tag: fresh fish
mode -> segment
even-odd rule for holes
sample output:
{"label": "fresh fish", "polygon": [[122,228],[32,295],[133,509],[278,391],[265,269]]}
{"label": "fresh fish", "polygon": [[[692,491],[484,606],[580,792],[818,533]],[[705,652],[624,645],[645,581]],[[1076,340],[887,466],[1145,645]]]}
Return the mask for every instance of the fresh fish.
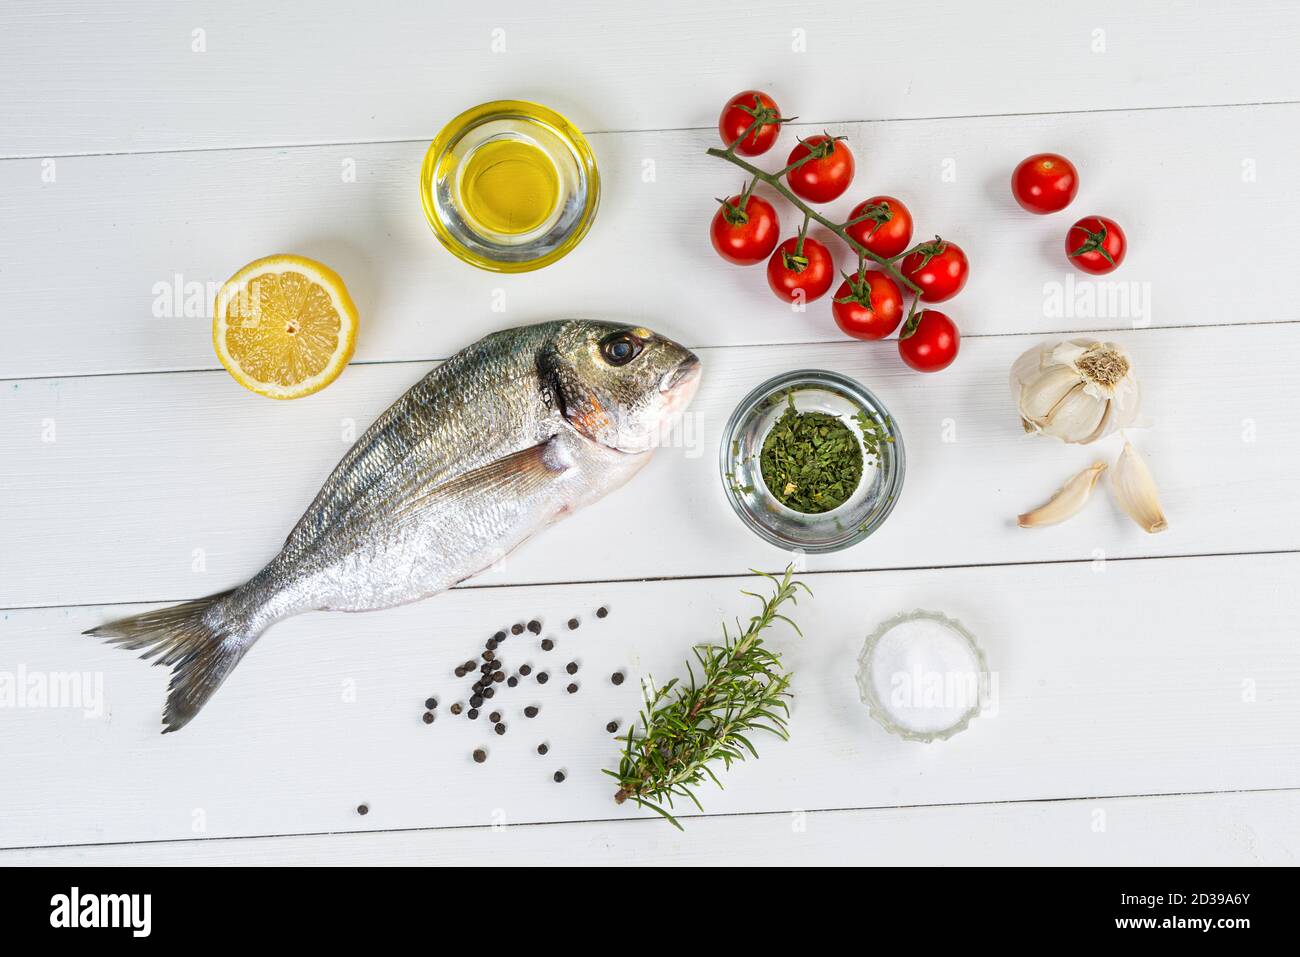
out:
{"label": "fresh fish", "polygon": [[87,631],[173,668],[163,720],[164,732],[179,730],[193,718],[261,634],[281,619],[312,610],[366,611],[390,607],[432,596],[488,568],[539,530],[623,484],[647,463],[663,430],[694,396],[700,372],[698,357],[680,345],[641,327],[574,319],[512,329],[486,336],[428,374],[379,417],[338,464],[275,558],[245,584],[225,592],[116,621]]}

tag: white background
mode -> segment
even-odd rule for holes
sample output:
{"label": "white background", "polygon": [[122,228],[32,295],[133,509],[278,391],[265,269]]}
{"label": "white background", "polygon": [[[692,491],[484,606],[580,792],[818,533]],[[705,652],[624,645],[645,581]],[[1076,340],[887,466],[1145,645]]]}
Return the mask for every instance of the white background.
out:
{"label": "white background", "polygon": [[[0,672],[102,674],[105,715],[53,708],[0,708],[0,862],[464,862],[480,855],[526,863],[1294,863],[1300,844],[1300,526],[1294,224],[1300,216],[1300,10],[1294,3],[653,3],[118,4],[9,2],[0,17]],[[266,562],[358,430],[436,362],[494,328],[572,314],[640,321],[699,350],[706,369],[686,447],[665,449],[633,485],[531,542],[496,571],[426,603],[368,616],[308,615],[277,627],[182,734],[158,735],[166,675],[79,633],[107,619],[234,586]],[[902,500],[884,529],[856,548],[806,561],[814,597],[795,612],[806,637],[772,633],[795,673],[792,741],[758,740],[762,760],[731,769],[684,832],[611,800],[609,720],[634,717],[637,677],[677,675],[692,643],[717,637],[719,621],[744,613],[747,568],[779,569],[789,557],[757,541],[728,511],[716,471],[717,436],[739,397],[770,374],[811,365],[856,376],[887,403],[905,436],[910,466]],[[901,367],[893,344],[845,341],[822,302],[797,315],[769,295],[760,271],[725,266],[706,242],[713,197],[736,191],[736,171],[706,156],[720,104],[744,87],[767,88],[798,122],[764,163],[779,167],[795,137],[826,129],[850,138],[859,178],[832,215],[877,192],[905,198],[923,235],[939,232],[968,250],[974,276],[949,309],[965,337],[955,366],[928,378]],[[596,227],[571,256],[541,272],[506,278],[472,270],[437,247],[420,211],[416,173],[428,140],[458,111],[505,96],[543,101],[589,131],[605,185]],[[1171,530],[1147,537],[1102,494],[1067,526],[1027,532],[1013,522],[1082,465],[1118,454],[1116,438],[1083,450],[1021,435],[1005,380],[1012,359],[1033,344],[1086,330],[1130,348],[1146,391],[1146,430],[1132,434],[1159,480]],[[277,404],[239,389],[212,356],[206,290],[189,313],[159,308],[159,286],[220,283],[246,261],[278,250],[318,257],[342,273],[363,315],[355,362],[335,384],[310,399]],[[998,708],[951,741],[926,747],[892,738],[868,720],[852,679],[857,648],[879,620],[918,606],[957,616],[979,637],[999,678]],[[1074,275],[1060,252],[1069,221],[1096,211],[1126,226],[1132,253],[1116,276],[1150,294],[1149,313],[1060,314],[1048,298]],[[445,713],[460,691],[450,672],[500,626],[538,616],[559,647],[511,655],[557,676],[502,696],[508,735]],[[1046,148],[1069,154],[1082,170],[1080,196],[1065,214],[1031,218],[1012,203],[1006,180],[1019,158]],[[580,695],[564,695],[562,667],[579,661]],[[434,726],[419,720],[429,694],[443,702]]]}

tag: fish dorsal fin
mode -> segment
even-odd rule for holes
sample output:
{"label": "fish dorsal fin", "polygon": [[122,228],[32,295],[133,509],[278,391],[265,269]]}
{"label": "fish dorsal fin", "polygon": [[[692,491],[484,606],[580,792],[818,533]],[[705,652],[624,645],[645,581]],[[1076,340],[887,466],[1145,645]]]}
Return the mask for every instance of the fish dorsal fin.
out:
{"label": "fish dorsal fin", "polygon": [[456,503],[472,507],[477,499],[489,495],[497,495],[512,498],[523,498],[567,472],[573,465],[563,453],[555,436],[546,441],[510,454],[467,472],[406,499],[391,514],[400,521],[409,521],[434,508]]}

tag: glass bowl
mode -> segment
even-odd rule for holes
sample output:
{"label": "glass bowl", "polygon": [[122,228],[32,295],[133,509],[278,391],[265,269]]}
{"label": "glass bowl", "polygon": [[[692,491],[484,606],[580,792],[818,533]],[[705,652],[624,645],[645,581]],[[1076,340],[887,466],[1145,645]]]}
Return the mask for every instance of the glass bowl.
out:
{"label": "glass bowl", "polygon": [[983,700],[991,693],[988,663],[976,639],[961,623],[938,612],[919,609],[884,621],[866,640],[858,659],[856,679],[862,700],[872,717],[886,730],[905,739],[927,743],[947,739],[967,728],[970,721],[980,713]]}
{"label": "glass bowl", "polygon": [[[725,494],[740,519],[761,538],[783,549],[814,553],[838,551],[862,541],[879,527],[890,514],[900,493],[906,468],[902,438],[883,404],[866,388],[850,378],[824,370],[798,370],[779,375],[758,386],[741,401],[725,427],[720,448],[720,468]],[[879,459],[865,455],[862,477],[856,490],[841,506],[823,513],[805,514],[787,507],[768,491],[761,474],[759,455],[769,430],[785,410],[791,393],[797,410],[822,412],[839,417],[861,441],[861,428],[853,416],[866,415],[890,441],[880,443]]]}
{"label": "glass bowl", "polygon": [[[593,223],[599,200],[599,177],[594,155],[584,135],[560,114],[540,105],[516,99],[484,103],[460,114],[443,128],[427,150],[420,174],[421,199],[428,222],[441,244],[463,261],[490,271],[514,273],[538,269],[561,258],[577,245]],[[529,156],[551,164],[543,174],[555,184],[556,199],[549,213],[524,231],[499,232],[475,218],[462,201],[462,179],[477,151],[513,140],[536,149]]]}

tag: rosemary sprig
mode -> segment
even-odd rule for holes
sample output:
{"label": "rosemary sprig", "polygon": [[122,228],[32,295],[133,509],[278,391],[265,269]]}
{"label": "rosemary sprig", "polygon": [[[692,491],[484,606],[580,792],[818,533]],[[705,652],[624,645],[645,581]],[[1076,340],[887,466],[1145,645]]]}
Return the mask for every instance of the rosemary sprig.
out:
{"label": "rosemary sprig", "polygon": [[681,829],[672,812],[675,798],[687,798],[702,812],[703,808],[692,789],[708,779],[722,787],[710,763],[720,760],[725,768],[749,755],[759,757],[748,736],[755,731],[766,731],[786,741],[790,674],[783,670],[779,656],[762,645],[762,632],[777,620],[786,622],[801,636],[798,626],[779,610],[786,601],[796,604],[799,588],[812,595],[806,585],[793,579],[793,566],[788,566],[782,578],[756,571],[775,586],[770,598],[748,591],[741,592],[759,601],[761,608],[744,627],[737,618],[735,637],[723,624],[723,643],[697,646],[693,651],[700,673],[687,661],[688,679],[682,684],[675,678],[660,687],[644,682],[645,706],[640,715],[640,731],[635,724],[620,739],[626,743],[618,770],[603,771],[619,782],[614,801],[621,804],[629,799],[656,812]]}

